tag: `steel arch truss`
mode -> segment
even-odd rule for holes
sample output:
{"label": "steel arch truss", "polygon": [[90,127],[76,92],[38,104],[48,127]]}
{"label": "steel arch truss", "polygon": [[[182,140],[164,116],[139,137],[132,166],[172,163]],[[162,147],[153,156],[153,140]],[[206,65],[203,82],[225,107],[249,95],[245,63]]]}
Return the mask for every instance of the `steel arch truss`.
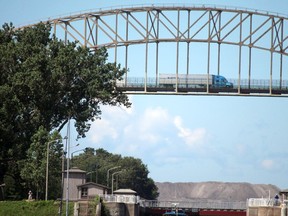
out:
{"label": "steel arch truss", "polygon": [[[123,83],[123,90],[147,93],[156,93],[163,92],[158,84],[161,65],[160,58],[162,58],[160,51],[161,43],[173,43],[175,48],[173,61],[171,72],[176,75],[176,82],[170,92],[175,93],[192,94],[202,92],[206,94],[236,94],[283,95],[288,94],[286,79],[288,80],[288,67],[287,63],[288,53],[288,18],[280,15],[243,9],[212,6],[157,6],[148,6],[120,8],[90,12],[49,20],[56,36],[64,40],[77,40],[82,46],[86,46],[93,50],[102,47],[107,47],[114,57],[113,61],[119,62],[130,70]],[[234,84],[233,89],[214,89],[208,84],[203,88],[183,88],[178,84],[178,74],[192,74],[194,66],[191,62],[198,53],[205,56],[200,62],[205,65],[205,74],[215,74],[222,75],[227,67],[225,64],[230,57],[234,59],[235,64],[231,71],[224,73],[225,77],[231,77],[230,81]],[[132,85],[131,77],[138,77],[133,74],[135,70],[130,68],[131,54],[129,50],[132,45],[142,45],[144,49],[142,58],[144,63],[142,68],[136,70],[142,70],[143,82],[134,80]],[[223,48],[232,45],[234,54],[227,57]],[[262,64],[262,55],[265,55],[266,68],[253,69],[255,65]],[[204,45],[201,49],[193,49],[193,45],[198,43]],[[254,84],[262,81],[265,82],[265,86]],[[205,50],[203,55],[199,50]],[[257,70],[259,74],[254,75]],[[150,54],[153,49],[153,55]]]}

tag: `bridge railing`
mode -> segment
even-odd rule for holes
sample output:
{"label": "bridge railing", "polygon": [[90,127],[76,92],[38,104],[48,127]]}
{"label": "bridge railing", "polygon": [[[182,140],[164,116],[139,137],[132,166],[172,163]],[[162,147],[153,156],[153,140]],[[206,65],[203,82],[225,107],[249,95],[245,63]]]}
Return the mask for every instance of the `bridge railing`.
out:
{"label": "bridge railing", "polygon": [[145,200],[147,201],[142,201],[142,205],[145,207],[156,208],[154,207],[163,208],[171,208],[177,202],[177,207],[181,208],[185,208],[208,209],[218,209],[241,210],[245,210],[246,208],[246,202],[244,201],[237,201],[239,202],[233,201],[209,201],[203,200],[183,201],[178,201],[180,202],[175,201],[163,201],[149,200]]}
{"label": "bridge railing", "polygon": [[[288,88],[288,80],[272,80],[272,82],[269,81],[271,80],[258,79],[260,80],[255,79],[251,79],[251,80],[246,79],[240,80],[240,84],[237,79],[229,79],[229,83],[233,83],[233,88],[226,88],[227,92],[228,92],[234,89],[238,89],[239,88],[239,84],[241,89],[260,90],[269,90],[271,84],[272,90],[282,90],[284,94],[285,93],[287,92]],[[166,87],[167,88],[176,87],[176,81],[172,81],[168,79],[164,82],[166,83],[165,85],[163,80],[161,85],[157,79],[153,77],[148,77],[146,80],[142,77],[129,77],[125,80],[117,81],[117,86],[120,87],[124,88],[135,87],[142,88],[145,86],[145,82],[146,82],[146,86],[152,88],[162,88],[164,91]],[[183,84],[178,83],[178,88],[187,88],[202,89],[206,89],[206,87],[202,85],[192,84]],[[212,85],[210,88],[214,88],[216,87]],[[201,83],[205,84],[205,81]]]}

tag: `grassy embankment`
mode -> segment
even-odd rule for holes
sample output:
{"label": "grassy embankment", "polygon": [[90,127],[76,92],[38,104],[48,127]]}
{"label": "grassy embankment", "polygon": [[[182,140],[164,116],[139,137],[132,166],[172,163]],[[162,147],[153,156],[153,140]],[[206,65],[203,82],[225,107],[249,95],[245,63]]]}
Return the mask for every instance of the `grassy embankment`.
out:
{"label": "grassy embankment", "polygon": [[[59,206],[59,202],[51,201],[33,201],[29,202],[25,201],[2,201],[4,202],[0,202],[0,216],[30,216],[57,216],[58,214]],[[69,215],[73,215],[73,203],[69,203]],[[66,211],[65,203],[63,203],[63,208],[62,213]]]}

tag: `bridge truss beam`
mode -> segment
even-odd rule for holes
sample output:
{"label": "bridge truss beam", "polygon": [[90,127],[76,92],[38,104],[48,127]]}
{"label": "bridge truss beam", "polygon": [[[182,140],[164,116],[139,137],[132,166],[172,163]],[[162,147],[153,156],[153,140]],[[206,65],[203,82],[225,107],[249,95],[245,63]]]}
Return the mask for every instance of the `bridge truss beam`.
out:
{"label": "bridge truss beam", "polygon": [[[178,74],[188,74],[199,73],[194,60],[197,55],[205,56],[198,63],[205,66],[205,70],[202,66],[201,73],[222,75],[233,78],[234,88],[223,93],[242,95],[254,93],[261,95],[280,95],[285,96],[288,92],[288,83],[284,80],[288,79],[288,18],[277,14],[242,9],[212,6],[157,6],[128,7],[101,10],[52,19],[47,21],[52,25],[54,34],[59,38],[78,41],[80,45],[88,47],[92,50],[106,47],[114,58],[109,60],[120,63],[130,71],[125,75],[123,90],[129,90],[128,82],[130,77],[140,77],[144,78],[141,88],[129,88],[133,91],[148,93],[151,85],[149,80],[152,76],[154,86],[158,87],[159,73],[165,69],[165,64],[170,63],[169,72],[176,75],[176,82],[172,93],[181,93],[178,78]],[[140,69],[132,66],[136,53],[130,48],[137,45],[144,48],[141,60],[143,64]],[[163,50],[166,45],[161,44],[173,44],[174,48],[169,54],[174,56],[172,61],[163,59]],[[255,80],[268,80],[268,84],[264,87],[258,86],[259,91],[251,89],[251,85],[255,86]],[[206,82],[204,94],[214,93]],[[233,47],[233,55],[229,55],[226,47]],[[261,55],[265,55],[265,67],[257,66],[263,64]],[[233,58],[234,63],[232,67],[226,64]],[[200,44],[204,47],[200,49],[194,47],[195,44]],[[275,91],[275,81],[278,85]],[[218,89],[217,94],[223,91]],[[157,95],[159,89],[155,89]]]}

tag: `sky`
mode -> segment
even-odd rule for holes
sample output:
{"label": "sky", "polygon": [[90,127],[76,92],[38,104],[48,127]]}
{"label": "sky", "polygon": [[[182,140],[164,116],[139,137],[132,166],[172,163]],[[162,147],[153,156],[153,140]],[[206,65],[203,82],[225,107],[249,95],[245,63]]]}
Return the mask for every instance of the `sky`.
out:
{"label": "sky", "polygon": [[[288,163],[287,159],[288,149],[287,145],[288,137],[287,129],[288,115],[288,103],[287,98],[227,96],[208,96],[128,95],[133,106],[129,109],[122,107],[102,107],[102,118],[93,123],[85,139],[79,140],[80,146],[76,147],[71,146],[70,152],[78,151],[86,147],[102,148],[112,153],[140,158],[150,171],[149,175],[155,182],[203,182],[210,181],[233,182],[246,182],[256,184],[273,184],[284,190],[288,188]],[[198,0],[166,1],[153,1],[125,0],[121,1],[99,0],[52,0],[48,1],[30,0],[12,0],[8,1],[0,0],[0,23],[12,22],[16,27],[40,20],[44,21],[51,17],[56,17],[80,11],[111,7],[122,5],[130,5],[168,3],[210,4],[215,5],[241,7],[275,12],[288,15],[288,2],[284,0],[212,0],[202,1]],[[72,132],[71,143],[76,143],[76,135]]]}

